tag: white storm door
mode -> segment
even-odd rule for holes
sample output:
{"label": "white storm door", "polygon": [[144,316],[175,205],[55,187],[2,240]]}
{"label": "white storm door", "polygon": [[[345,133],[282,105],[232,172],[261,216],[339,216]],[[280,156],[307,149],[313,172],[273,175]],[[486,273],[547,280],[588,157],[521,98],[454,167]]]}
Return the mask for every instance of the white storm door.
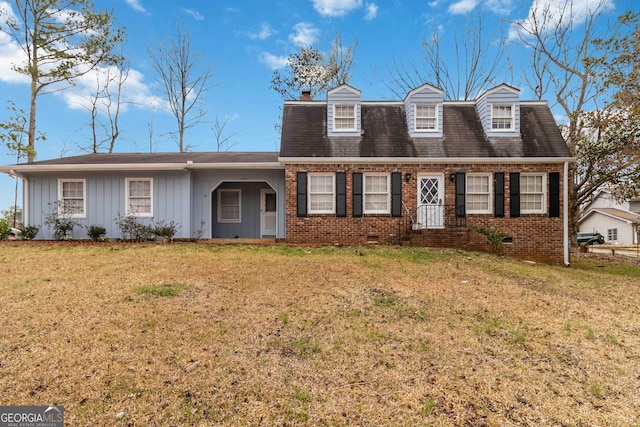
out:
{"label": "white storm door", "polygon": [[439,174],[420,174],[418,177],[418,222],[422,228],[444,228],[444,198],[443,175]]}
{"label": "white storm door", "polygon": [[267,189],[260,189],[260,237],[276,237],[277,229],[277,200],[275,191]]}

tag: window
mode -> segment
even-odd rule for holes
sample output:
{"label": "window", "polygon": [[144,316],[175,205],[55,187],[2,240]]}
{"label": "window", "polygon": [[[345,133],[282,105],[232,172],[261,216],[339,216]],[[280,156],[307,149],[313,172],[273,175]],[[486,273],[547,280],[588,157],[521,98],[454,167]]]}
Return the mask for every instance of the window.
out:
{"label": "window", "polygon": [[309,174],[309,181],[308,195],[309,211],[310,214],[330,214],[335,213],[335,174]]}
{"label": "window", "polygon": [[72,218],[86,218],[86,204],[85,191],[86,181],[83,179],[70,179],[66,180],[58,180],[58,214],[68,216]]}
{"label": "window", "polygon": [[437,105],[421,104],[415,104],[415,131],[437,131]]}
{"label": "window", "polygon": [[492,130],[501,131],[508,131],[514,129],[513,118],[513,105],[509,104],[510,105],[492,105]]}
{"label": "window", "polygon": [[491,180],[491,174],[466,174],[466,212],[472,214],[488,214],[492,213],[491,194],[492,189]]}
{"label": "window", "polygon": [[544,174],[521,174],[520,179],[520,207],[522,213],[545,213],[545,189],[546,183]]}
{"label": "window", "polygon": [[218,199],[217,219],[219,223],[241,223],[241,189],[220,189],[217,191]]}
{"label": "window", "polygon": [[153,187],[151,178],[126,178],[126,205],[127,215],[139,217],[153,217],[153,202],[152,204]]}
{"label": "window", "polygon": [[617,228],[612,228],[614,229],[608,229],[607,232],[607,240],[613,242],[617,241],[618,239],[618,232]]}
{"label": "window", "polygon": [[387,174],[364,174],[364,214],[387,214],[390,212],[389,205],[390,207],[389,175]]}
{"label": "window", "polygon": [[356,131],[356,116],[355,112],[356,106],[353,104],[346,104],[344,105],[334,104],[334,131]]}

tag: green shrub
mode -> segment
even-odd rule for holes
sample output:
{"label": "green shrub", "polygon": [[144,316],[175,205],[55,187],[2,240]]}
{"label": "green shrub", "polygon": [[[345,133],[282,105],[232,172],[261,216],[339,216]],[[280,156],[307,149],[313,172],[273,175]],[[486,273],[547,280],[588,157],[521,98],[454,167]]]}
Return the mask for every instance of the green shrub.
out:
{"label": "green shrub", "polygon": [[158,237],[162,237],[168,239],[172,239],[178,230],[179,226],[176,222],[172,221],[168,223],[164,221],[160,221],[154,225],[152,233]]}
{"label": "green shrub", "polygon": [[103,239],[106,234],[106,230],[104,227],[96,225],[92,225],[88,227],[87,232],[88,236],[90,237],[92,241],[96,242],[102,239]]}
{"label": "green shrub", "polygon": [[11,228],[8,223],[4,219],[0,219],[0,240],[6,240],[10,234],[11,230]]}
{"label": "green shrub", "polygon": [[496,227],[492,227],[488,228],[475,226],[470,226],[470,228],[479,233],[485,235],[486,239],[486,243],[490,246],[491,251],[495,253],[500,253],[504,246],[504,240],[510,236],[506,233],[502,232]]}
{"label": "green shrub", "polygon": [[24,226],[20,228],[22,239],[27,240],[34,240],[40,229],[41,228],[31,225],[33,226]]}
{"label": "green shrub", "polygon": [[122,216],[118,212],[115,222],[119,229],[121,236],[124,240],[137,241],[143,241],[150,240],[153,234],[153,227],[141,223],[136,216],[130,215]]}
{"label": "green shrub", "polygon": [[45,224],[54,231],[53,237],[57,240],[63,240],[66,238],[70,237],[74,227],[80,224],[72,219],[72,213],[59,208],[59,202],[54,202],[56,203],[50,204],[51,208],[50,212],[45,215]]}

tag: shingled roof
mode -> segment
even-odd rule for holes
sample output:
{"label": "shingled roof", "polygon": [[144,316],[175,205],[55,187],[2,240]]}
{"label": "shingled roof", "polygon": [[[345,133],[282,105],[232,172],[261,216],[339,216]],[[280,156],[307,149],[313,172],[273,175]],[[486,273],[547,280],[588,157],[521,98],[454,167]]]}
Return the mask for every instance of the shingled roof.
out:
{"label": "shingled roof", "polygon": [[411,138],[408,133],[404,105],[397,103],[362,103],[361,108],[362,135],[358,137],[328,137],[326,129],[327,107],[325,102],[293,102],[284,105],[280,158],[289,158],[427,158],[457,158],[570,158],[571,154],[547,105],[539,102],[520,104],[521,124],[521,138],[487,138],[474,105],[465,103],[443,104],[443,137]]}

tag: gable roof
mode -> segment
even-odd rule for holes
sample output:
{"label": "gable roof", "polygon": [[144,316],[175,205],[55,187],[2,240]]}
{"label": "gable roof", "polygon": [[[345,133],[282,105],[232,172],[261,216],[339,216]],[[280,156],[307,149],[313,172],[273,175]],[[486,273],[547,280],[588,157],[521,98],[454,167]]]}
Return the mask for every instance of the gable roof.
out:
{"label": "gable roof", "polygon": [[281,168],[277,152],[187,152],[181,153],[102,153],[81,155],[49,160],[4,166],[0,166],[0,172],[10,173],[12,170],[18,173],[36,171],[41,172],[67,170],[81,171],[120,170],[172,170],[191,169],[238,168],[246,167],[253,168]]}
{"label": "gable roof", "polygon": [[325,102],[302,103],[290,100],[284,104],[280,157],[284,162],[291,158],[320,158],[324,159],[339,158],[399,158],[413,160],[449,160],[454,159],[469,160],[481,158],[499,160],[511,159],[526,160],[554,159],[558,161],[572,160],[571,155],[556,123],[546,103],[537,102],[520,104],[522,138],[486,138],[474,103],[443,103],[443,137],[413,138],[409,135],[403,103],[393,102],[361,103],[362,134],[355,137],[328,137],[326,129],[327,106]]}
{"label": "gable roof", "polygon": [[590,210],[578,220],[578,224],[583,221],[590,216],[595,213],[599,213],[606,216],[622,221],[629,224],[635,224],[640,222],[640,214],[635,213],[615,208],[596,208]]}

